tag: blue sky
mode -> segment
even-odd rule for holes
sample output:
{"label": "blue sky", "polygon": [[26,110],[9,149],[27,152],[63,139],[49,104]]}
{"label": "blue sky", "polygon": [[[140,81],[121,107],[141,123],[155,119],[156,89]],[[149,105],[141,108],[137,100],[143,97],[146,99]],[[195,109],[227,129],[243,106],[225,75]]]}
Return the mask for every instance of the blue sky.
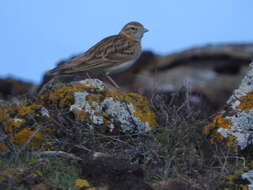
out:
{"label": "blue sky", "polygon": [[118,33],[122,26],[130,21],[138,21],[144,24],[150,31],[144,36],[143,43],[143,49],[150,50],[164,54],[198,45],[210,43],[233,42],[248,42],[253,41],[253,0],[145,0],[58,0],[0,0],[0,58],[1,62],[0,77],[11,75],[23,79],[39,82],[44,72],[54,67],[57,62],[72,55],[80,53],[86,50],[104,37]]}

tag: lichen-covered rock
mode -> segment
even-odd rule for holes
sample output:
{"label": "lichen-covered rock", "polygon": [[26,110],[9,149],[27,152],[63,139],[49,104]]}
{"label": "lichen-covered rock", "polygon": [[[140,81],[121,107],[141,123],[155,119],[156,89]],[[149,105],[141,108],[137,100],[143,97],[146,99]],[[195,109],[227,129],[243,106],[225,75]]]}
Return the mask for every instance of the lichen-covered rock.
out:
{"label": "lichen-covered rock", "polygon": [[232,174],[226,177],[226,179],[223,184],[222,186],[224,190],[239,190],[237,189],[244,190],[253,190],[253,170],[239,170],[237,171],[236,171]]}
{"label": "lichen-covered rock", "polygon": [[0,150],[9,151],[9,149],[4,142],[9,141],[17,145],[26,145],[32,147],[38,147],[42,145],[44,134],[44,130],[42,126],[39,126],[39,123],[45,120],[49,117],[44,113],[45,109],[42,105],[35,103],[23,103],[25,104],[11,105],[0,105],[0,138]]}
{"label": "lichen-covered rock", "polygon": [[233,94],[227,102],[226,110],[225,108],[221,113],[217,114],[213,121],[206,128],[205,126],[204,132],[211,135],[211,141],[222,141],[226,143],[230,147],[234,150],[242,150],[246,148],[253,143],[252,133],[253,127],[253,63],[251,63],[249,72],[247,74],[243,79],[239,88],[235,90]]}
{"label": "lichen-covered rock", "polygon": [[140,133],[148,131],[156,126],[155,116],[154,113],[149,106],[148,100],[144,97],[135,93],[122,93],[117,91],[106,89],[103,83],[96,79],[87,79],[74,84],[61,86],[55,88],[51,91],[41,96],[42,103],[48,106],[55,106],[61,108],[67,108],[75,114],[76,118],[85,123],[91,128],[95,128],[105,132],[113,133],[124,132],[122,133],[131,132],[135,132]]}
{"label": "lichen-covered rock", "polygon": [[[0,105],[0,151],[9,152],[11,148],[8,144],[23,145],[35,148],[52,149],[56,141],[63,148],[63,141],[67,140],[67,144],[71,144],[77,137],[75,133],[81,134],[82,128],[88,130],[94,129],[108,135],[112,134],[133,133],[142,133],[148,131],[156,126],[155,114],[150,107],[148,100],[144,97],[135,93],[123,93],[105,88],[104,83],[96,79],[86,79],[86,80],[55,87],[46,91],[35,100],[27,101],[22,103],[9,105],[5,104]],[[70,124],[74,125],[75,129],[71,128],[67,129]],[[79,137],[80,144],[85,137]],[[62,123],[68,119],[67,125]],[[55,140],[60,137],[61,140]]]}

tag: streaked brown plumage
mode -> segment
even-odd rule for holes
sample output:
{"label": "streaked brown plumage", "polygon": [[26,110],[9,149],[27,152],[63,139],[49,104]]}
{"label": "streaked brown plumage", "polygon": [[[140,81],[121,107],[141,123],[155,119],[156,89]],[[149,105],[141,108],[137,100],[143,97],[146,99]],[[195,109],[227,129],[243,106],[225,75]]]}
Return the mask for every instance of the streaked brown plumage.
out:
{"label": "streaked brown plumage", "polygon": [[148,31],[141,23],[135,22],[130,22],[123,27],[119,34],[108,37],[104,39],[99,42],[82,54],[66,62],[59,65],[55,68],[47,72],[44,77],[42,83],[37,90],[38,94],[41,94],[48,86],[52,86],[57,81],[65,77],[70,77],[74,79],[82,77],[86,72],[93,73],[104,73],[109,80],[115,87],[119,88],[117,84],[112,79],[109,74],[125,70],[129,67],[136,61],[139,56],[141,52],[141,40],[144,33]]}
{"label": "streaked brown plumage", "polygon": [[87,71],[96,72],[96,71],[103,72],[108,75],[113,72],[121,71],[126,69],[133,64],[133,62],[137,59],[141,52],[141,39],[144,33],[149,31],[143,27],[143,25],[137,22],[130,22],[124,26],[118,35],[111,36],[104,39],[92,47],[87,51],[79,56],[53,69],[46,74],[50,75],[59,74],[65,74],[69,75]]}

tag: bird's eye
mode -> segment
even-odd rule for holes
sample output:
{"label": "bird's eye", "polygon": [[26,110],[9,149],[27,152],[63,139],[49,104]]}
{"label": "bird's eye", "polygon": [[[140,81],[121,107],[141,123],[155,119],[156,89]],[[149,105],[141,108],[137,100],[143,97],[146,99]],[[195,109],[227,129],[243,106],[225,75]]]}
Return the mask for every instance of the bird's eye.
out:
{"label": "bird's eye", "polygon": [[136,31],[137,31],[137,28],[133,27],[130,27],[131,30]]}

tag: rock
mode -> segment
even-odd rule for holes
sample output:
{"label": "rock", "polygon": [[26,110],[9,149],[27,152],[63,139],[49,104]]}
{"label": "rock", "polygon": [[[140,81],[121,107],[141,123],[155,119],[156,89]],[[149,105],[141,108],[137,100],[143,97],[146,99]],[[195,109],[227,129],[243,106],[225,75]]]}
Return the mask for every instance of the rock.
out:
{"label": "rock", "polygon": [[114,134],[118,132],[127,133],[141,133],[149,131],[156,126],[155,116],[152,110],[149,106],[148,100],[143,96],[133,93],[123,93],[112,90],[106,89],[102,81],[95,79],[87,79],[71,85],[67,85],[54,88],[48,94],[40,96],[43,102],[44,102],[49,100],[54,106],[61,107],[68,107],[69,110],[75,114],[76,118],[82,121],[91,128],[101,129],[102,131]]}
{"label": "rock", "polygon": [[150,106],[147,98],[135,93],[122,93],[118,91],[107,89],[102,81],[95,79],[86,79],[86,80],[55,87],[47,90],[35,100],[25,102],[18,104],[4,105],[0,105],[0,124],[2,127],[0,133],[0,150],[7,152],[11,150],[11,146],[8,146],[8,141],[17,145],[28,147],[47,149],[53,149],[55,143],[62,144],[65,140],[68,145],[75,146],[75,143],[80,143],[90,137],[85,134],[95,130],[107,135],[133,134],[140,134],[148,132],[157,125],[155,115]]}
{"label": "rock", "polygon": [[[131,91],[136,91],[140,93],[157,91],[155,92],[175,93],[183,87],[188,88],[190,92],[201,94],[209,99],[209,101],[218,106],[218,109],[222,107],[233,91],[240,83],[241,80],[248,70],[248,66],[253,57],[253,44],[218,44],[216,45],[209,45],[193,48],[163,56],[155,54],[151,52],[144,52],[135,65],[127,71],[123,73],[115,74],[114,78],[120,85]],[[218,92],[220,96],[216,96]]]}
{"label": "rock", "polygon": [[35,103],[28,102],[26,103],[18,104],[4,105],[0,105],[0,124],[2,127],[0,131],[0,150],[7,151],[11,150],[11,147],[7,145],[14,143],[18,145],[26,145],[32,147],[38,147],[42,144],[44,136],[42,131],[44,130],[40,127],[34,128],[35,123],[41,123],[47,121],[47,116],[44,116],[41,110],[43,107],[42,105]]}
{"label": "rock", "polygon": [[211,134],[211,139],[214,141],[221,141],[226,143],[226,145],[236,150],[243,150],[252,146],[253,140],[252,136],[253,124],[253,61],[250,65],[249,70],[247,74],[243,79],[238,89],[237,88],[227,102],[226,107],[223,111],[216,115],[212,123],[207,126],[204,131],[207,134]]}
{"label": "rock", "polygon": [[242,189],[252,190],[253,188],[253,170],[241,169],[236,171],[232,174],[226,177],[226,180],[224,181],[222,189],[229,189],[233,190]]}
{"label": "rock", "polygon": [[28,82],[16,79],[11,77],[6,77],[8,78],[4,78],[0,79],[0,97],[1,97],[5,100],[9,99],[16,98],[19,96],[28,95],[32,90],[34,86],[31,82]]}

